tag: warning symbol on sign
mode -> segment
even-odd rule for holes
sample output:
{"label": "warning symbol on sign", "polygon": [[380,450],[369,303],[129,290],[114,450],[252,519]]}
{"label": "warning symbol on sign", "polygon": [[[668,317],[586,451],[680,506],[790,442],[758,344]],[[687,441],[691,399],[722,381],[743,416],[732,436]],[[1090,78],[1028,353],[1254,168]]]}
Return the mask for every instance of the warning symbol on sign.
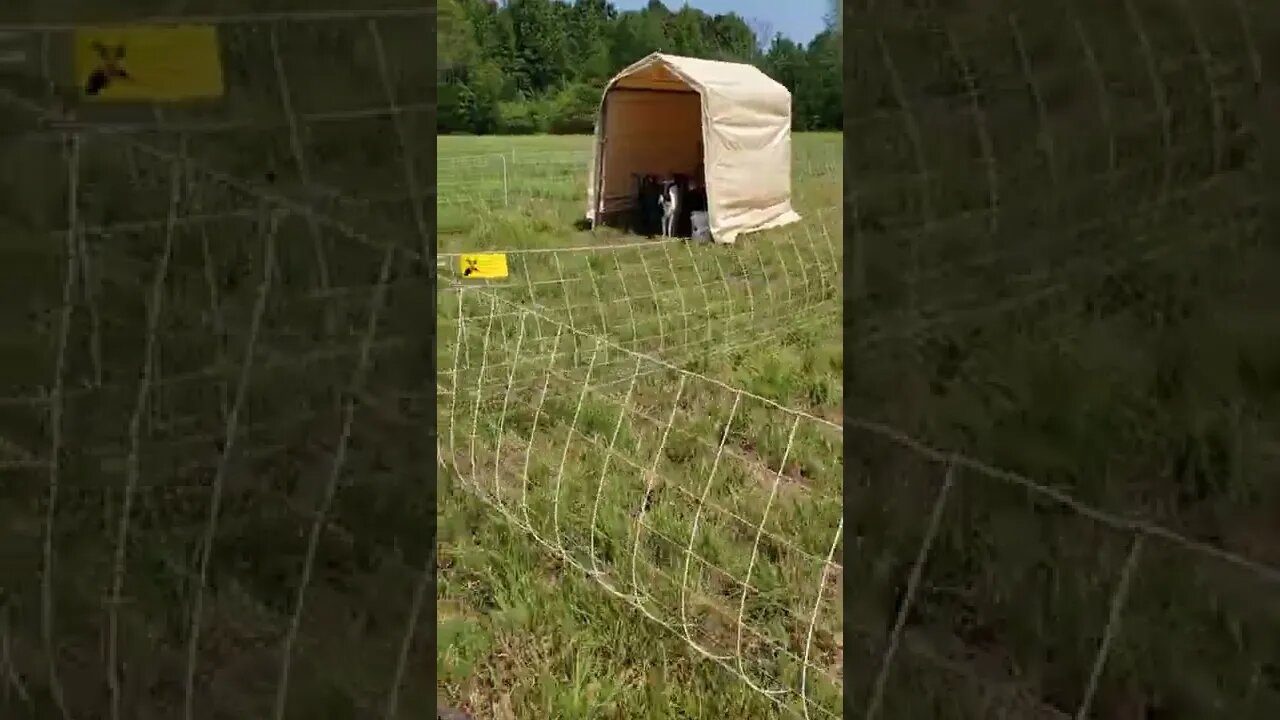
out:
{"label": "warning symbol on sign", "polygon": [[126,26],[77,29],[74,42],[74,65],[77,81],[84,97],[90,100],[109,102],[172,102],[220,98],[224,93],[223,78],[216,26],[209,25],[182,25],[178,26]]}
{"label": "warning symbol on sign", "polygon": [[117,80],[127,81],[131,79],[123,64],[125,49],[123,45],[114,46],[109,48],[97,42],[92,42],[91,46],[99,58],[98,64],[90,73],[84,88],[85,95],[96,96]]}
{"label": "warning symbol on sign", "polygon": [[504,253],[465,254],[460,257],[460,272],[465,279],[499,279],[508,277],[509,273],[507,257]]}

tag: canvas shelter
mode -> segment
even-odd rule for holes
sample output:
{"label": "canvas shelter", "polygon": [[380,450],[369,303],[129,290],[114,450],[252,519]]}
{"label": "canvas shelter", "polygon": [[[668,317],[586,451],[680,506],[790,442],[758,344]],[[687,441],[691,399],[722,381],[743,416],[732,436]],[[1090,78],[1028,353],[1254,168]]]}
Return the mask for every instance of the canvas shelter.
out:
{"label": "canvas shelter", "polygon": [[787,89],[751,65],[654,53],[619,72],[605,87],[595,127],[594,151],[589,171],[587,219],[596,224],[635,205],[635,176],[647,174],[662,175],[679,173],[705,179],[711,232],[716,242],[731,243],[742,234],[790,224],[801,219],[791,206],[791,96]]}

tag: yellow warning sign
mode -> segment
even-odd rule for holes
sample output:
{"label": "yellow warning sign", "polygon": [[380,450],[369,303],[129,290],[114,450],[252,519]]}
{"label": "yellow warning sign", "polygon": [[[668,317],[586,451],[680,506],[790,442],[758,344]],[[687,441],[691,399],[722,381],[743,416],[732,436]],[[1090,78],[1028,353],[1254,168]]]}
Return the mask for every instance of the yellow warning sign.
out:
{"label": "yellow warning sign", "polygon": [[108,102],[172,102],[220,98],[225,92],[216,26],[210,25],[81,27],[75,32],[73,65],[82,96],[89,100]]}
{"label": "yellow warning sign", "polygon": [[482,254],[470,254],[461,256],[459,269],[463,277],[469,279],[499,279],[508,277],[509,273],[507,258],[506,254],[500,253],[486,253]]}

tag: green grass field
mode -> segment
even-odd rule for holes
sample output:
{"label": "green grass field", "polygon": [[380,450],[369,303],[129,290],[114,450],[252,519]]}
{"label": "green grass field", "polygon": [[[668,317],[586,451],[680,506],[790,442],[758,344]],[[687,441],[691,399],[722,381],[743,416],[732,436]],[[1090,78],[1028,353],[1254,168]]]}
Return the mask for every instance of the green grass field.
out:
{"label": "green grass field", "polygon": [[[839,713],[840,642],[840,434],[842,354],[838,329],[841,261],[839,135],[804,135],[794,138],[795,203],[803,223],[742,239],[731,247],[644,240],[614,230],[578,231],[572,227],[582,214],[588,138],[440,138],[440,253],[503,248],[511,252],[511,280],[478,287],[460,284],[441,293],[439,364],[443,476],[456,478],[440,500],[439,671],[447,700],[482,717],[704,717],[714,712],[736,717],[773,717],[802,710],[826,717]],[[506,161],[484,161],[484,153],[503,153]],[[456,266],[443,274],[457,283]]]}
{"label": "green grass field", "polygon": [[[0,271],[6,332],[0,348],[0,718],[308,718],[427,717],[435,704],[435,689],[420,681],[434,661],[421,615],[424,566],[431,552],[427,479],[435,451],[420,441],[435,380],[426,370],[433,343],[420,318],[432,291],[424,263],[414,261],[430,235],[414,218],[432,160],[426,149],[434,129],[424,108],[435,75],[415,61],[430,12],[420,7],[390,20],[356,16],[269,22],[244,16],[219,23],[228,96],[220,104],[168,109],[66,107],[76,93],[56,71],[70,46],[69,32],[16,32],[23,48],[52,62],[20,68],[0,90],[0,146],[9,162],[0,174]],[[116,17],[176,10],[172,3],[144,2],[107,9]],[[69,3],[30,12],[71,17]],[[203,9],[263,11],[234,1]],[[71,115],[83,125],[50,125]]]}
{"label": "green grass field", "polygon": [[[1034,9],[1017,2],[921,3],[908,12],[886,7],[854,37],[845,134],[850,159],[848,269],[857,289],[847,302],[846,531],[863,540],[844,568],[859,592],[845,613],[851,672],[843,689],[855,709],[870,703],[887,639],[900,628],[897,656],[884,687],[883,718],[1265,718],[1280,709],[1276,550],[1278,421],[1276,247],[1265,239],[1267,191],[1259,160],[1261,70],[1248,14],[1263,12],[1256,3],[1070,0]],[[949,494],[939,495],[948,464],[954,468]],[[913,595],[905,579],[923,556]]]}
{"label": "green grass field", "polygon": [[[1268,718],[1280,708],[1276,463],[1278,423],[1276,250],[1262,239],[1264,192],[1258,157],[1260,63],[1245,2],[1057,2],[1035,18],[1020,3],[928,3],[900,15],[890,9],[869,19],[850,47],[857,72],[845,81],[855,109],[844,127],[851,158],[847,267],[855,286],[844,320],[855,354],[843,360],[850,453],[846,458],[846,607],[842,618],[845,702],[857,712],[876,702],[884,718]],[[454,463],[518,511],[530,505],[530,524],[556,548],[543,482],[506,486],[504,467],[470,470],[471,431],[479,456],[499,442],[472,414],[455,441]],[[574,345],[574,368],[552,378],[554,407],[571,418],[595,341]],[[564,544],[572,554],[589,542],[573,487],[598,488],[591,481],[559,485]],[[746,674],[760,687],[799,687],[785,658],[767,665],[756,652]],[[478,297],[456,346],[482,359],[489,307]],[[573,217],[581,211],[574,182],[538,182],[529,187]],[[720,685],[736,694],[687,713],[737,715],[739,698],[760,696],[739,678]],[[631,326],[585,314],[572,325],[592,323],[627,342]],[[553,302],[524,339],[554,337]],[[506,162],[509,208],[525,151],[520,147]],[[508,348],[518,326],[490,332],[490,347]],[[737,644],[716,646],[706,628],[703,648],[736,660]],[[483,182],[459,170],[454,198]],[[564,446],[549,437],[552,487]],[[459,241],[476,213],[460,212],[453,221]],[[599,627],[584,619],[573,627],[584,638]],[[507,406],[519,433],[533,427]],[[646,439],[620,439],[629,454]],[[595,431],[607,448],[611,425]],[[485,386],[477,369],[461,376]]]}

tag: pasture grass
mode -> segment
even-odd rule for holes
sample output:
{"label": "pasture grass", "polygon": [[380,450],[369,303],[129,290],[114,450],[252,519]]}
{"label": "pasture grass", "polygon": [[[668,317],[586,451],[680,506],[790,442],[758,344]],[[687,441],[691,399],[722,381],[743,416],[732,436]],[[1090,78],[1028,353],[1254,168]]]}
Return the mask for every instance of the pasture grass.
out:
{"label": "pasture grass", "polygon": [[[866,655],[850,655],[850,667],[875,668],[951,461],[955,472],[903,631],[882,717],[1264,718],[1280,709],[1275,519],[1280,517],[1276,479],[1277,379],[1276,250],[1264,233],[1266,192],[1257,151],[1263,120],[1245,3],[1071,0],[1031,10],[1020,2],[929,3],[885,11],[855,43],[845,138],[856,167],[850,173],[848,343],[846,521],[861,543],[845,569],[859,590],[845,614],[851,637],[870,638]],[[873,691],[871,671],[850,676],[844,690],[855,708],[865,708]],[[1136,545],[1130,521],[1164,528]]]}
{"label": "pasture grass", "polygon": [[[850,593],[842,620],[851,672],[842,689],[855,712],[867,706],[915,559],[928,538],[927,555],[883,692],[883,717],[1062,718],[1081,712],[1097,718],[1268,718],[1280,711],[1276,541],[1280,342],[1275,275],[1280,259],[1262,232],[1268,196],[1259,163],[1260,77],[1246,3],[1072,0],[1031,12],[1019,3],[928,3],[878,15],[856,36],[845,137],[852,159],[847,261],[854,289],[844,329],[855,351],[842,362],[849,415],[845,489]],[[563,192],[567,216],[580,214],[579,190],[548,183],[540,192]],[[938,507],[937,533],[925,532]],[[787,678],[782,662],[768,672]]]}
{"label": "pasture grass", "polygon": [[[404,717],[431,714],[436,690],[421,681],[431,661],[415,596],[431,546],[423,481],[435,453],[418,442],[434,381],[425,370],[432,342],[419,316],[430,300],[429,274],[412,257],[428,240],[413,220],[423,193],[408,176],[429,166],[430,115],[422,111],[435,74],[417,59],[429,14],[414,17],[266,22],[245,16],[219,25],[228,93],[222,102],[175,108],[77,106],[70,77],[41,77],[44,39],[55,75],[70,31],[17,33],[32,62],[6,70],[0,116],[6,165],[0,176],[0,270],[6,335],[0,351],[0,717],[45,718],[193,718],[352,718],[382,715],[391,702]],[[93,11],[60,3],[23,3],[5,17],[120,20],[177,11],[171,2],[132,2]],[[207,12],[262,12],[261,3],[203,4]],[[51,128],[46,120],[72,112],[88,129]]]}
{"label": "pasture grass", "polygon": [[[439,671],[447,699],[483,717],[704,717],[713,712],[738,717],[776,717],[799,711],[801,667],[809,664],[809,701],[820,716],[839,713],[840,575],[822,572],[840,519],[842,355],[837,321],[840,292],[839,135],[795,136],[795,202],[802,224],[743,238],[733,247],[652,242],[607,228],[593,233],[572,229],[581,212],[589,138],[441,138],[440,253],[491,249],[560,251],[511,254],[511,281],[469,286],[448,266],[443,273],[456,283],[440,300],[441,440],[451,487],[440,499]],[[781,707],[690,648],[691,640],[769,689],[782,686]],[[488,166],[475,164],[475,155],[506,150],[508,198]],[[602,589],[601,582],[642,599],[633,604]],[[815,640],[804,655],[809,620],[817,614]],[[745,599],[738,583],[752,573]],[[472,157],[451,167],[446,157]]]}

